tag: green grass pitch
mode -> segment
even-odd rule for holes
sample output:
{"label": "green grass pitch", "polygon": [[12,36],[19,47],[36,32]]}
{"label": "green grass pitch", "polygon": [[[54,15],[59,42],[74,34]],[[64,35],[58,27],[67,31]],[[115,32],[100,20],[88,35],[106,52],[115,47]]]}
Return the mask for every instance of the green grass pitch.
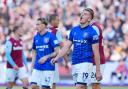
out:
{"label": "green grass pitch", "polygon": [[[123,87],[124,86],[121,87],[117,86],[119,87],[113,86],[115,87],[103,87],[100,89],[128,89],[128,86],[126,87],[127,86]],[[57,89],[75,89],[75,87],[67,87],[63,86],[65,87],[61,86],[63,87],[57,87]],[[23,89],[20,87],[15,87],[12,89]],[[5,89],[5,87],[0,87],[0,89]],[[92,89],[90,87],[87,89]],[[31,89],[30,87],[29,89]]]}

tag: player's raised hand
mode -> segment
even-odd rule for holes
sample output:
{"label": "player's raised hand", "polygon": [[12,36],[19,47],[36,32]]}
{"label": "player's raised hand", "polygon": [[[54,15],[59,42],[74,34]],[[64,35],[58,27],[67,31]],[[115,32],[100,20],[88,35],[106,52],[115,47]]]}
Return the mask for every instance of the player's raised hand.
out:
{"label": "player's raised hand", "polygon": [[17,65],[13,67],[14,70],[18,70],[19,68]]}
{"label": "player's raised hand", "polygon": [[102,76],[100,71],[96,71],[96,77],[97,81],[98,81],[102,80]]}
{"label": "player's raised hand", "polygon": [[45,57],[40,58],[38,62],[38,63],[42,64],[46,62],[45,61],[49,58],[47,56],[43,56]]}

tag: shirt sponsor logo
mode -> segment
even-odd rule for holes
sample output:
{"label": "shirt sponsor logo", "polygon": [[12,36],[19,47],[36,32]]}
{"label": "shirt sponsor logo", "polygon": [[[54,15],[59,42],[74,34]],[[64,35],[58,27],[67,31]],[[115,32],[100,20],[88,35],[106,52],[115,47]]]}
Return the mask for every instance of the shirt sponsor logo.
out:
{"label": "shirt sponsor logo", "polygon": [[49,48],[48,45],[45,45],[41,46],[36,46],[36,49],[40,49]]}
{"label": "shirt sponsor logo", "polygon": [[73,39],[73,42],[83,43],[87,43],[87,40],[77,40]]}
{"label": "shirt sponsor logo", "polygon": [[48,45],[44,45],[42,46],[36,46],[36,50],[37,49],[40,51],[45,51],[43,50],[49,48],[49,46]]}
{"label": "shirt sponsor logo", "polygon": [[24,48],[21,46],[16,46],[18,47],[13,47],[13,50],[22,50]]}

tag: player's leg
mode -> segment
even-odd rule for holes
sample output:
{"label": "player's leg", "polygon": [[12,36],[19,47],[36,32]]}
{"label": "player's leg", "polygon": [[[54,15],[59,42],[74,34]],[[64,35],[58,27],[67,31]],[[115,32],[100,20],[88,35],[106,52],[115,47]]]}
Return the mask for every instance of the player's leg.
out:
{"label": "player's leg", "polygon": [[59,76],[58,65],[59,64],[55,63],[55,67],[54,78],[53,82],[52,89],[56,89],[56,84],[59,80]]}
{"label": "player's leg", "polygon": [[100,83],[92,83],[92,89],[101,89]]}
{"label": "player's leg", "polygon": [[[76,85],[76,89],[87,89],[87,84],[90,79],[91,73],[90,69],[91,71],[92,69],[92,63],[82,63],[74,65],[73,66],[73,80],[74,80]],[[75,72],[74,73],[74,71],[75,71]]]}
{"label": "player's leg", "polygon": [[23,85],[23,89],[28,89],[29,84],[27,76],[26,78],[23,78],[22,81]]}
{"label": "player's leg", "polygon": [[56,83],[53,83],[52,88],[52,89],[56,89]]}
{"label": "player's leg", "polygon": [[28,75],[26,70],[25,67],[20,67],[22,68],[19,68],[18,72],[18,76],[21,80],[23,84],[23,89],[28,89],[29,84],[28,79]]}
{"label": "player's leg", "polygon": [[[82,72],[84,73],[78,73],[76,86],[76,89],[87,89],[87,83],[85,79],[87,79],[87,78],[89,75],[90,74],[86,73]],[[85,75],[86,77],[86,78],[84,77]]]}
{"label": "player's leg", "polygon": [[30,78],[31,89],[39,89],[39,87],[41,79],[43,76],[41,76],[42,72],[42,71],[34,69],[33,70],[32,74]]}
{"label": "player's leg", "polygon": [[91,75],[92,88],[93,89],[101,89],[100,84],[100,82],[96,80],[96,73],[95,69],[96,69],[94,65],[93,69],[94,68]]}
{"label": "player's leg", "polygon": [[16,76],[16,70],[9,68],[7,68],[6,75],[7,84],[6,87],[7,85],[6,89],[13,89],[11,88],[15,85],[14,81]]}
{"label": "player's leg", "polygon": [[87,89],[87,84],[76,84],[76,89]]}
{"label": "player's leg", "polygon": [[41,82],[42,84],[41,83],[42,87],[41,89],[51,89],[53,84],[54,74],[55,71],[43,71],[43,73],[42,77],[43,75],[42,80]]}
{"label": "player's leg", "polygon": [[31,89],[39,89],[39,86],[37,84],[31,83]]}
{"label": "player's leg", "polygon": [[6,87],[7,85],[6,89],[13,89],[11,88],[15,85],[14,82],[7,82],[7,83]]}

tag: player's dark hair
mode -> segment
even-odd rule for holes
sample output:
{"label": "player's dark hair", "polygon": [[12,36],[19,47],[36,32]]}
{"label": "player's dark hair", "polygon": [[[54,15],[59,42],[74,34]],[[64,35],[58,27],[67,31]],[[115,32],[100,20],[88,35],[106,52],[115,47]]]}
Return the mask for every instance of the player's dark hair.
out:
{"label": "player's dark hair", "polygon": [[94,11],[90,8],[85,8],[84,10],[89,12],[91,15],[91,19],[95,18],[94,17]]}
{"label": "player's dark hair", "polygon": [[50,14],[48,20],[50,23],[54,20],[55,20],[58,15],[57,13],[53,13],[55,14]]}
{"label": "player's dark hair", "polygon": [[19,31],[19,26],[14,26],[13,30],[14,34],[18,29]]}
{"label": "player's dark hair", "polygon": [[37,21],[42,21],[40,22],[46,25],[48,24],[46,19],[44,18],[38,18]]}

